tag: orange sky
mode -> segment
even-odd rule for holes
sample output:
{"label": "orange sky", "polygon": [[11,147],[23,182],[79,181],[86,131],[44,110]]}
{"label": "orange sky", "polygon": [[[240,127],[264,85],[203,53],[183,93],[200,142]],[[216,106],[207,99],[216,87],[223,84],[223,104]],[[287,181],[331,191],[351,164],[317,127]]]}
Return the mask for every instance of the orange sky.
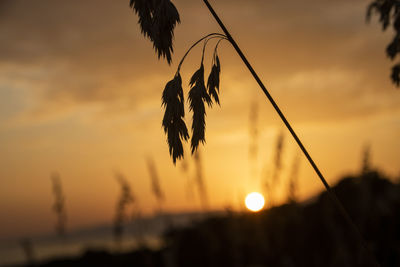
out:
{"label": "orange sky", "polygon": [[[60,172],[66,198],[69,229],[111,221],[119,192],[114,176],[115,171],[123,173],[129,181],[143,211],[149,214],[155,210],[156,202],[152,194],[145,157],[153,156],[166,196],[165,209],[174,211],[199,209],[200,205],[196,194],[194,200],[187,199],[185,190],[187,181],[180,164],[173,166],[161,126],[163,111],[161,107],[161,93],[165,85],[173,76],[180,58],[193,42],[210,32],[220,32],[219,28],[201,1],[173,0],[180,13],[182,22],[175,31],[175,52],[172,66],[158,60],[149,41],[143,38],[137,25],[137,18],[129,8],[128,1],[82,0],[66,1],[44,0],[28,1],[2,0],[0,7],[0,237],[26,235],[52,231],[55,220],[51,207],[53,200],[49,174],[54,171]],[[376,17],[370,25],[365,23],[366,0],[244,1],[220,0],[211,2],[302,139],[329,182],[333,183],[343,174],[356,172],[360,169],[361,151],[367,143],[371,145],[372,163],[392,175],[399,174],[400,140],[400,91],[393,88],[389,79],[391,63],[383,51],[392,37],[391,32],[382,33]],[[211,208],[237,207],[247,191],[261,190],[260,179],[263,170],[271,165],[275,140],[283,125],[235,52],[226,42],[220,46],[221,74],[221,106],[207,111],[206,147],[202,148],[205,176]],[[259,103],[259,152],[257,166],[258,177],[250,177],[249,151],[249,120],[250,104],[255,98]],[[299,187],[301,200],[323,189],[319,180],[302,157]],[[286,189],[286,175],[294,157],[299,151],[286,133],[282,182],[276,190],[283,200]],[[198,67],[201,54],[198,48],[190,54],[182,69],[183,85],[187,84],[191,75]],[[194,175],[193,161],[188,157],[190,175]],[[189,112],[185,120],[190,128],[191,121]],[[206,72],[211,63],[206,56]]]}

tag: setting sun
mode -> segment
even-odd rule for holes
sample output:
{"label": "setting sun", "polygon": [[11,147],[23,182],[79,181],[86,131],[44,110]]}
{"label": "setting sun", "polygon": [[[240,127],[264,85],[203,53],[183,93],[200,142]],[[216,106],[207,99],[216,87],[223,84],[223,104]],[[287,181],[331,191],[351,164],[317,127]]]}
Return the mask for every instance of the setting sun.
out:
{"label": "setting sun", "polygon": [[253,193],[248,194],[245,199],[245,204],[248,210],[249,209],[251,211],[256,212],[261,210],[264,206],[265,201],[263,195],[260,195],[262,194],[255,192],[251,192]]}

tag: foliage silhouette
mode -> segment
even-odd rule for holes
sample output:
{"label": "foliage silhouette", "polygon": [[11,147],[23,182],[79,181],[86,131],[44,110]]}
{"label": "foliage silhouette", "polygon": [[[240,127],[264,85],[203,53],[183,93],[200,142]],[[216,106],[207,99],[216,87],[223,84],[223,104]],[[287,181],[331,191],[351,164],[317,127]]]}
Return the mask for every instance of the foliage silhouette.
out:
{"label": "foliage silhouette", "polygon": [[[383,31],[387,30],[390,25],[392,25],[394,32],[394,36],[392,40],[388,45],[386,49],[386,53],[388,57],[392,60],[394,60],[396,56],[400,51],[400,0],[375,0],[371,3],[370,3],[367,9],[367,21],[370,21],[371,17],[373,13],[377,13],[379,16],[379,20],[382,25],[382,29]],[[393,83],[397,86],[400,86],[400,63],[396,63],[392,68],[391,78]]]}

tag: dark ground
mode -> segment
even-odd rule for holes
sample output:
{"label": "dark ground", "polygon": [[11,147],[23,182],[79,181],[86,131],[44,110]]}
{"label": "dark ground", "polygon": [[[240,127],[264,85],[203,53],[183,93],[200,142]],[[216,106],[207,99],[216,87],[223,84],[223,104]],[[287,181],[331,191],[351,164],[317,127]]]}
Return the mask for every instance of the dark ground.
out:
{"label": "dark ground", "polygon": [[[122,254],[113,254],[103,251],[88,251],[76,258],[55,260],[34,265],[45,267],[82,266],[112,267],[127,266],[162,267],[188,266],[192,267],[223,266],[241,267],[246,266],[288,266],[342,266],[373,266],[371,256],[361,245],[352,229],[340,214],[326,192],[321,194],[313,203],[306,204],[290,203],[255,214],[228,213],[224,216],[213,217],[183,229],[172,229],[165,234],[164,239],[166,245],[164,249],[156,251],[144,249]],[[334,190],[361,232],[370,250],[382,266],[400,267],[400,185],[392,183],[379,172],[372,171],[356,177],[345,177],[335,186]]]}

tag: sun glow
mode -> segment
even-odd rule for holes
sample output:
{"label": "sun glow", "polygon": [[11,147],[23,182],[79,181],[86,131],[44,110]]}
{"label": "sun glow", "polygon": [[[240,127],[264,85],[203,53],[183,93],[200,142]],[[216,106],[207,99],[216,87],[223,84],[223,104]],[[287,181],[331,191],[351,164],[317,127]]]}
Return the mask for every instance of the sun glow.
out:
{"label": "sun glow", "polygon": [[253,193],[248,194],[245,199],[245,204],[248,210],[255,212],[259,211],[264,207],[265,201],[263,195],[260,195],[262,194],[255,192],[251,192]]}

